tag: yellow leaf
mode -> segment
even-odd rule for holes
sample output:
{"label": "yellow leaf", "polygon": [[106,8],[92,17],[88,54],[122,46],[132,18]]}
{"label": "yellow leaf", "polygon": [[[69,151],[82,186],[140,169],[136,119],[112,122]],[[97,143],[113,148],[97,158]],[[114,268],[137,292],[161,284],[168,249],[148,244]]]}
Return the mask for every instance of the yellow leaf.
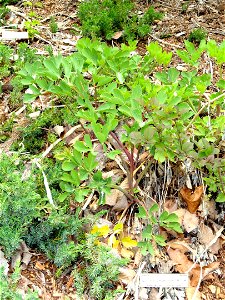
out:
{"label": "yellow leaf", "polygon": [[113,229],[113,231],[115,234],[119,233],[123,231],[123,223],[119,223],[115,225]]}
{"label": "yellow leaf", "polygon": [[137,246],[137,241],[132,239],[128,236],[123,238],[122,237],[121,241],[124,247],[129,248]]}
{"label": "yellow leaf", "polygon": [[94,225],[91,231],[91,234],[98,234],[96,235],[105,237],[109,234],[110,230],[109,226],[107,225],[100,226]]}
{"label": "yellow leaf", "polygon": [[117,249],[119,244],[119,239],[118,241],[113,233],[109,238],[108,241],[108,245],[113,248]]}

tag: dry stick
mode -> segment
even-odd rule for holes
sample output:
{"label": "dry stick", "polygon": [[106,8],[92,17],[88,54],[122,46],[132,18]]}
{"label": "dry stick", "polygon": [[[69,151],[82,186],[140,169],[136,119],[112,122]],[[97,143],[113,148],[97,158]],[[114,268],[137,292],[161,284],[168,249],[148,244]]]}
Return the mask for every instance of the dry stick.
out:
{"label": "dry stick", "polygon": [[77,129],[81,127],[81,125],[77,125],[77,126],[72,127],[63,137],[58,139],[48,147],[42,155],[42,158],[46,157],[53,148],[61,141],[69,136]]}
{"label": "dry stick", "polygon": [[176,48],[182,49],[184,48],[178,45],[173,44],[162,40],[163,39],[160,39],[153,35],[150,35],[151,37],[160,43],[171,47]]}
{"label": "dry stick", "polygon": [[200,114],[206,107],[214,102],[219,99],[225,96],[225,93],[222,94],[211,100],[210,100],[206,94],[204,94],[204,95],[208,101],[208,102],[203,105],[195,115],[192,120],[186,128],[186,132],[189,129],[196,119]]}

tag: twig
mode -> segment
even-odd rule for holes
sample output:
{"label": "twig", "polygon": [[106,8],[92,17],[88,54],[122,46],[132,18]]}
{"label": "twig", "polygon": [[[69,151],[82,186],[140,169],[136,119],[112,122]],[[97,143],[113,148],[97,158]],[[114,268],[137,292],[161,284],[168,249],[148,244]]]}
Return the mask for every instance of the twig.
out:
{"label": "twig", "polygon": [[47,148],[42,155],[42,158],[46,157],[53,148],[61,141],[69,136],[77,129],[81,127],[82,126],[79,125],[72,127],[63,137],[58,139]]}
{"label": "twig", "polygon": [[53,200],[50,188],[49,187],[49,186],[46,175],[45,174],[41,167],[41,166],[38,161],[38,159],[35,159],[33,160],[34,162],[41,171],[44,179],[44,183],[47,196],[48,200],[49,198],[49,202],[55,209],[56,207]]}
{"label": "twig", "polygon": [[161,39],[156,37],[157,36],[151,35],[149,36],[151,37],[160,43],[171,47],[176,48],[182,49],[184,48],[178,45],[173,44],[165,41]]}

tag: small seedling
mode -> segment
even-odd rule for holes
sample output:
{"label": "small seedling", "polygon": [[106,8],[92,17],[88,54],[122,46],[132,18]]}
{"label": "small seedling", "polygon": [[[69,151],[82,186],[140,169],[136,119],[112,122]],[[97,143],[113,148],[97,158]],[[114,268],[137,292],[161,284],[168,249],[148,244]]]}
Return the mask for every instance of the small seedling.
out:
{"label": "small seedling", "polygon": [[207,31],[206,33],[205,29],[201,28],[196,28],[198,29],[194,29],[190,34],[188,38],[189,41],[192,42],[199,44],[202,40],[205,40],[207,36]]}

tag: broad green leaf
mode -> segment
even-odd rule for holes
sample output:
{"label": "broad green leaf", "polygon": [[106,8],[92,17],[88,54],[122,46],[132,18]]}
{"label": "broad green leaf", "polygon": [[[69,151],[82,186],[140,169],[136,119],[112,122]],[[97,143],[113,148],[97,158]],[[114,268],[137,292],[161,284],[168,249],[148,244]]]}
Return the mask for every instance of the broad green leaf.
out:
{"label": "broad green leaf", "polygon": [[142,234],[142,238],[145,239],[149,240],[152,239],[152,227],[150,224],[148,225],[143,229]]}
{"label": "broad green leaf", "polygon": [[161,235],[154,235],[154,237],[153,237],[157,244],[161,246],[165,246],[166,244],[165,239],[166,238]]}
{"label": "broad green leaf", "polygon": [[74,169],[77,165],[74,163],[70,161],[64,161],[62,164],[62,170],[65,171],[70,171]]}
{"label": "broad green leaf", "polygon": [[139,206],[138,210],[139,208],[139,212],[135,215],[139,218],[143,218],[144,220],[147,216],[147,214],[144,208],[145,207]]}
{"label": "broad green leaf", "polygon": [[97,167],[98,163],[96,160],[96,156],[91,153],[89,153],[88,156],[83,158],[84,166],[85,167],[87,171],[91,172],[92,171]]}
{"label": "broad green leaf", "polygon": [[63,181],[59,183],[61,189],[66,192],[68,193],[72,193],[74,190],[74,189],[71,184],[70,184],[66,182],[63,182]]}
{"label": "broad green leaf", "polygon": [[219,193],[219,194],[216,199],[215,201],[221,203],[225,202],[225,197],[224,193]]}
{"label": "broad green leaf", "polygon": [[160,209],[159,208],[158,204],[154,203],[156,204],[153,204],[149,210],[149,214],[153,214],[151,213],[156,212]]}
{"label": "broad green leaf", "polygon": [[90,148],[86,146],[83,142],[79,141],[76,141],[74,145],[74,148],[78,151],[84,153],[85,153],[91,150],[90,149]]}
{"label": "broad green leaf", "polygon": [[121,150],[113,150],[106,154],[107,157],[113,160],[114,160],[117,155],[121,154]]}

